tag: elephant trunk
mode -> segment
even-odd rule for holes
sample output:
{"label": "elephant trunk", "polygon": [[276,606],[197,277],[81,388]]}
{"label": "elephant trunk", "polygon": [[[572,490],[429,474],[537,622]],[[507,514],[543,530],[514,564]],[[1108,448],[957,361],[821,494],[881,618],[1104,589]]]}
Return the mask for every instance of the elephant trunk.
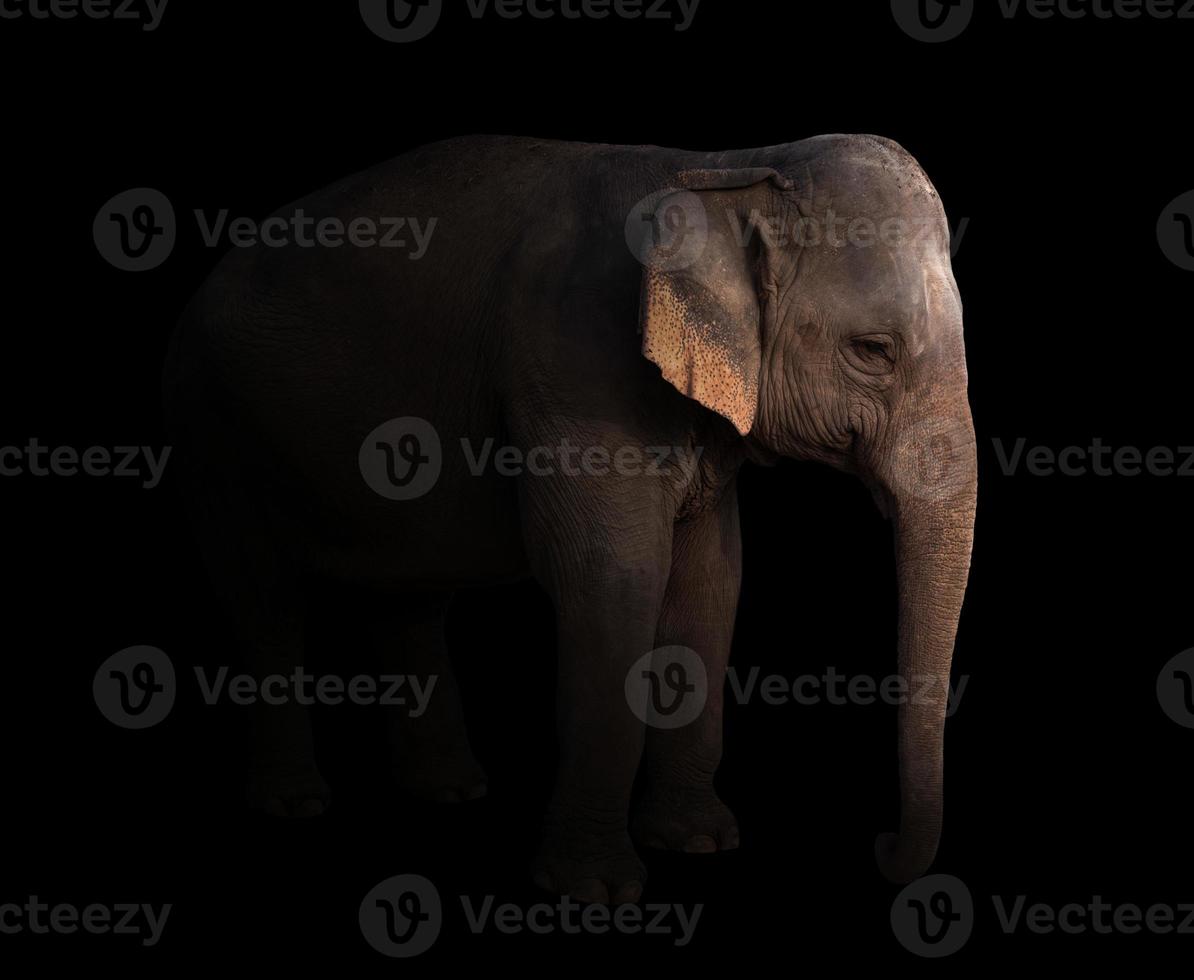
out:
{"label": "elephant trunk", "polygon": [[946,717],[953,648],[969,570],[976,496],[976,468],[974,432],[964,390],[953,396],[945,412],[938,401],[935,411],[912,426],[892,463],[888,487],[894,525],[899,610],[898,643],[899,672],[907,695],[899,707],[898,735],[901,799],[900,832],[880,834],[876,842],[876,855],[882,874],[891,881],[906,883],[925,872],[935,857],[942,825],[943,731]]}

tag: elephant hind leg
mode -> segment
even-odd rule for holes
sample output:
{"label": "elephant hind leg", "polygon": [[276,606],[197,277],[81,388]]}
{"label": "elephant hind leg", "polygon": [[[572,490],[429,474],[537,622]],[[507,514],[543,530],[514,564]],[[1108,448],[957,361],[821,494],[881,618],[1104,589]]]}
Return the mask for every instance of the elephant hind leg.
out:
{"label": "elephant hind leg", "polygon": [[[291,678],[304,663],[304,612],[296,580],[271,539],[263,509],[251,499],[242,486],[225,481],[215,474],[187,472],[184,493],[216,597],[227,615],[245,664],[260,693],[273,677]],[[330,803],[330,791],[317,766],[309,711],[297,698],[269,699],[258,695],[251,707],[247,800],[251,807],[279,817],[307,817],[321,815]]]}
{"label": "elephant hind leg", "polygon": [[445,593],[401,597],[370,623],[371,640],[385,679],[380,689],[387,703],[387,726],[394,777],[403,790],[416,797],[437,802],[458,802],[478,799],[487,793],[487,778],[471,751],[458,689],[444,637],[444,618],[451,594]]}

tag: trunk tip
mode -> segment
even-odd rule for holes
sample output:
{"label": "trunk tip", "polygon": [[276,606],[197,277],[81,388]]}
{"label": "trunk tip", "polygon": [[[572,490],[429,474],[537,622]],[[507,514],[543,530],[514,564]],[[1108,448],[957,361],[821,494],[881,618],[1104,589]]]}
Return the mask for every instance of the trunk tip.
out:
{"label": "trunk tip", "polygon": [[906,884],[920,877],[927,871],[935,856],[937,847],[935,842],[928,848],[908,844],[895,833],[881,833],[875,840],[875,855],[880,872],[888,881],[898,884]]}

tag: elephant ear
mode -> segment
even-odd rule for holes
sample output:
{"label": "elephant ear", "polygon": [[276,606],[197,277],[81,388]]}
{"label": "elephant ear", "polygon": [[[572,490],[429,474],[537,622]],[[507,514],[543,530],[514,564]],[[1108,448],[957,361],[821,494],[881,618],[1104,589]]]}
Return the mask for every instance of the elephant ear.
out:
{"label": "elephant ear", "polygon": [[751,430],[756,416],[761,358],[759,267],[768,245],[754,222],[772,188],[790,189],[791,183],[769,167],[740,169],[688,171],[679,175],[679,187],[660,198],[653,211],[653,246],[646,256],[640,304],[640,325],[643,354],[661,369],[663,377],[680,392],[731,421],[743,436]]}

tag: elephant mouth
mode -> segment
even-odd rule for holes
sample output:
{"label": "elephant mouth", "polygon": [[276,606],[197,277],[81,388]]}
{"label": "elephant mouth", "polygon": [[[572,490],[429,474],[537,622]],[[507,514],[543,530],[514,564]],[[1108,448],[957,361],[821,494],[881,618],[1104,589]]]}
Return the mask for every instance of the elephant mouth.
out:
{"label": "elephant mouth", "polygon": [[870,440],[852,426],[841,438],[818,449],[815,453],[810,454],[806,457],[857,477],[869,484],[871,468],[870,459],[871,447]]}
{"label": "elephant mouth", "polygon": [[868,483],[872,498],[882,518],[887,521],[891,520],[893,512],[890,495],[877,485],[871,485]]}

